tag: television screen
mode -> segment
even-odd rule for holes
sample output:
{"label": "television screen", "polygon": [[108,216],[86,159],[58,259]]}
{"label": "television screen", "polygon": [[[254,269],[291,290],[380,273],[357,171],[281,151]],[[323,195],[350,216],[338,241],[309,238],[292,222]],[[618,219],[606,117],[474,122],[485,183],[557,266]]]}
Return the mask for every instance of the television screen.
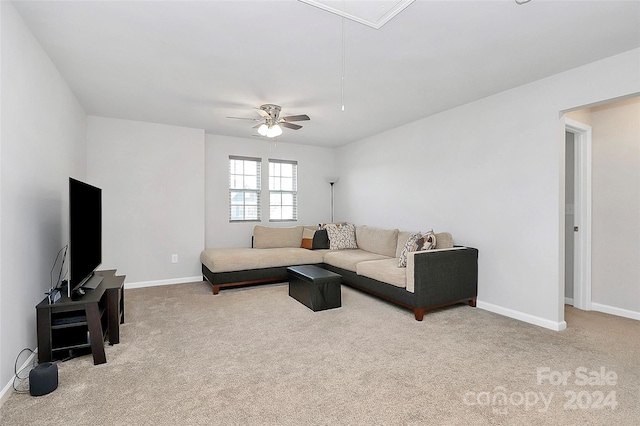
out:
{"label": "television screen", "polygon": [[70,233],[69,240],[69,268],[70,273],[68,289],[69,298],[79,288],[85,286],[95,270],[102,262],[102,204],[101,189],[69,177],[69,229]]}

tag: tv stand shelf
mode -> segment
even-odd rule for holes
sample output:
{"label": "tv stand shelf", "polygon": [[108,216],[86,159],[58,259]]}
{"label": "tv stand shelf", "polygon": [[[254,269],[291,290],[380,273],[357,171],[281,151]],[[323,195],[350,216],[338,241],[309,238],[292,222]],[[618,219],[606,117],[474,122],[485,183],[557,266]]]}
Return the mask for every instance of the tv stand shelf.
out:
{"label": "tv stand shelf", "polygon": [[36,306],[37,320],[38,357],[40,363],[67,358],[71,351],[91,349],[95,365],[107,362],[104,347],[104,342],[107,338],[110,344],[119,344],[119,324],[124,322],[124,284],[125,276],[115,276],[116,270],[97,271],[96,274],[104,277],[102,283],[94,290],[88,290],[86,294],[77,300],[73,300],[64,295],[57,303],[49,304],[47,297]]}
{"label": "tv stand shelf", "polygon": [[[52,318],[52,322],[51,329],[59,329],[69,327],[74,327],[80,325],[86,325],[87,323],[86,315],[69,316],[65,315],[57,315]],[[71,312],[71,314],[75,314],[75,312]]]}

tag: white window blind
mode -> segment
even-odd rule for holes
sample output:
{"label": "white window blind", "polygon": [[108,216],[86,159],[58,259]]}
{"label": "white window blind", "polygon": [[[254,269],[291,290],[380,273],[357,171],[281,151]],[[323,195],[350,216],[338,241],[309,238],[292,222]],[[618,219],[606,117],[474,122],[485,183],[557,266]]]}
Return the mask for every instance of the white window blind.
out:
{"label": "white window blind", "polygon": [[229,222],[242,221],[261,221],[261,214],[261,159],[257,158],[233,156],[229,156]]}
{"label": "white window blind", "polygon": [[269,221],[297,221],[297,162],[285,160],[269,159],[269,202],[270,212]]}

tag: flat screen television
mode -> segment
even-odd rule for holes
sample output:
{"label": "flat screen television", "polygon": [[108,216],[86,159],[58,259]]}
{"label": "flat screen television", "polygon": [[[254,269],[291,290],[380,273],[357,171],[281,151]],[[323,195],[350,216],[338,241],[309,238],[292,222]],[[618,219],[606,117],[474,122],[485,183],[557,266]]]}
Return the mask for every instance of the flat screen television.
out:
{"label": "flat screen television", "polygon": [[95,289],[103,278],[94,274],[95,270],[102,262],[102,190],[89,184],[69,177],[69,266],[68,297],[75,297],[84,293],[78,289],[86,288]]}

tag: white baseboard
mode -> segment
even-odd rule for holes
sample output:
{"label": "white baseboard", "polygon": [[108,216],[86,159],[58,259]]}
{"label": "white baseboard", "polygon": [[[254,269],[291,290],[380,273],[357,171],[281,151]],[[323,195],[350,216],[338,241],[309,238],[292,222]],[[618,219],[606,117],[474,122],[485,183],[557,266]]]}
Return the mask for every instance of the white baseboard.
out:
{"label": "white baseboard", "polygon": [[552,321],[518,311],[478,300],[476,306],[481,309],[482,309],[518,320],[549,329],[556,331],[560,331],[565,330],[567,325],[565,321],[557,322]]}
{"label": "white baseboard", "polygon": [[[9,382],[4,386],[0,392],[0,408],[13,392],[13,384],[16,377],[14,373]],[[29,356],[18,370],[19,372],[29,365],[33,364],[34,359],[37,355],[37,347],[34,352]]]}
{"label": "white baseboard", "polygon": [[592,310],[613,315],[619,316],[636,320],[640,320],[640,312],[633,311],[625,309],[602,304],[594,302],[592,302]]}
{"label": "white baseboard", "polygon": [[564,298],[564,302],[566,305],[570,305],[572,306],[574,305],[574,301],[573,298],[566,297]]}
{"label": "white baseboard", "polygon": [[13,381],[15,377],[15,374],[11,379],[6,385],[0,392],[0,407],[3,407],[2,406],[12,393],[13,391]]}
{"label": "white baseboard", "polygon": [[201,274],[200,276],[179,278],[163,280],[147,281],[130,283],[125,281],[125,289],[130,289],[148,287],[168,285],[185,283],[198,282],[203,281]]}

